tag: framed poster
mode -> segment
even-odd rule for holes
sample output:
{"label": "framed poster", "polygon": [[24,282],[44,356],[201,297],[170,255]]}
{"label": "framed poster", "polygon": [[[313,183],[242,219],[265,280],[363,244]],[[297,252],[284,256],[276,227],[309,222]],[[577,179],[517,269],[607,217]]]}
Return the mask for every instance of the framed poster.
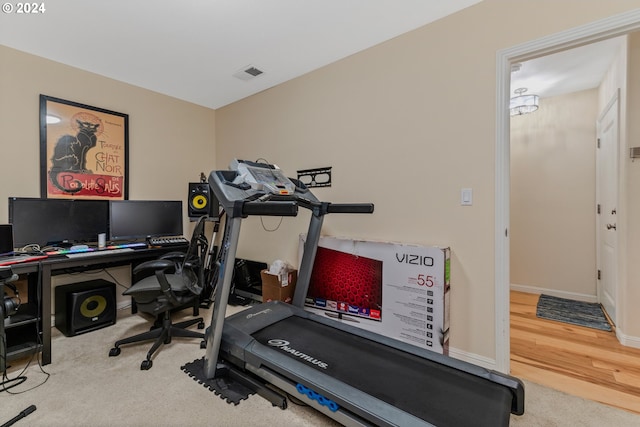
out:
{"label": "framed poster", "polygon": [[128,115],[43,95],[40,95],[40,155],[41,169],[40,173],[41,197],[45,198],[104,199],[123,200],[128,198]]}

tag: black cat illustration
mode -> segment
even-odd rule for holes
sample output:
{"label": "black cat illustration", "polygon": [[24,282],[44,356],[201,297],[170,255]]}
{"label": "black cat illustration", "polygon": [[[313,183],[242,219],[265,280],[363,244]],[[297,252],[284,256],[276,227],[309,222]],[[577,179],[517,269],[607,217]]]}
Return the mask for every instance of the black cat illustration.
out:
{"label": "black cat illustration", "polygon": [[59,182],[59,174],[63,172],[92,173],[86,169],[86,155],[88,150],[96,146],[97,139],[96,132],[101,124],[77,120],[78,128],[78,132],[76,136],[68,135],[64,135],[58,139],[54,148],[54,152],[51,159],[52,165],[49,174],[52,183],[59,189],[67,193],[76,193],[82,189],[82,184],[78,179],[73,179],[74,184],[70,185],[71,181],[65,181],[66,186]]}

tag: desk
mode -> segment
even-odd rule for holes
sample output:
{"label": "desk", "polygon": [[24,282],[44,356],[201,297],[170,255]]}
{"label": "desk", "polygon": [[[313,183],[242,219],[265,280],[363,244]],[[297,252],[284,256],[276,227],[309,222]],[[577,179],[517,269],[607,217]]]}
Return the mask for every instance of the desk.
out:
{"label": "desk", "polygon": [[[7,361],[17,358],[25,354],[29,354],[39,350],[42,350],[42,363],[46,365],[52,362],[51,347],[51,299],[52,276],[65,273],[65,270],[83,271],[125,265],[134,265],[149,260],[158,258],[162,254],[173,251],[183,251],[187,250],[187,245],[180,246],[145,248],[138,249],[128,252],[100,253],[79,258],[69,258],[58,256],[27,263],[15,264],[11,266],[14,273],[21,275],[28,275],[29,295],[29,302],[35,301],[39,298],[40,312],[32,315],[40,318],[41,343],[35,347],[19,352],[12,357],[8,356]],[[12,347],[8,341],[6,347]]]}

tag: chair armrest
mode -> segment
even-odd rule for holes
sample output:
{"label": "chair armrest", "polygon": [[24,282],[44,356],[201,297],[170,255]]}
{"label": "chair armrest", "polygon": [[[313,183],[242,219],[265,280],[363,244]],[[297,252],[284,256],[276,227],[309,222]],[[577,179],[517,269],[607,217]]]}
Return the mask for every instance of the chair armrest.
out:
{"label": "chair armrest", "polygon": [[174,251],[165,254],[159,257],[159,259],[179,260],[181,260],[185,258],[186,254],[187,253],[183,252]]}
{"label": "chair armrest", "polygon": [[175,263],[173,261],[162,259],[157,259],[155,260],[147,261],[140,264],[135,267],[132,272],[136,274],[144,270],[164,270],[170,268],[175,267]]}

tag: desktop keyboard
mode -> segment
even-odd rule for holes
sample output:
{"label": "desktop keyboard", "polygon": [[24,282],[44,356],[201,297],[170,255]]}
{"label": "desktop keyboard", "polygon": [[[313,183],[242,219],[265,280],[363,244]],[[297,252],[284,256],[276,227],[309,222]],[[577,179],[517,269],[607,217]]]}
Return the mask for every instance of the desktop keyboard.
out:
{"label": "desktop keyboard", "polygon": [[78,248],[60,249],[55,250],[46,252],[46,255],[53,256],[58,256],[74,254],[79,253],[87,253],[92,254],[100,252],[114,253],[115,250],[122,249],[148,248],[146,242],[131,242],[129,243],[124,243],[114,244],[107,246],[103,248],[98,248],[91,246],[87,246]]}
{"label": "desktop keyboard", "polygon": [[67,258],[78,258],[94,256],[109,255],[126,252],[132,252],[135,250],[130,247],[123,247],[121,248],[110,249],[100,250],[93,250],[78,252],[72,252],[64,254]]}
{"label": "desktop keyboard", "polygon": [[168,236],[166,237],[150,237],[147,239],[149,246],[159,246],[163,247],[170,246],[186,245],[190,242],[184,237],[180,236]]}

